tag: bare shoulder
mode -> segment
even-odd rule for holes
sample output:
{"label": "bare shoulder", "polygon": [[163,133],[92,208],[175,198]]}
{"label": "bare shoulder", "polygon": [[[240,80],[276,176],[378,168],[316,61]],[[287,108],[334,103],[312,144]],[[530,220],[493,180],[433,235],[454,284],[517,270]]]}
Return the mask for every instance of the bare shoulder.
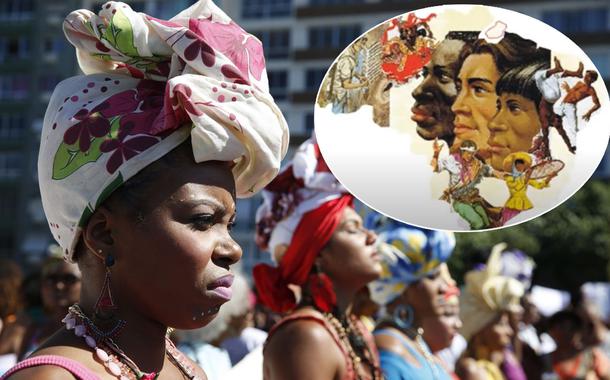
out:
{"label": "bare shoulder", "polygon": [[[406,361],[413,364],[418,364],[418,360],[403,345],[406,344],[395,336],[388,334],[375,334],[375,343],[378,349],[379,350],[384,351],[391,352],[400,356]],[[412,346],[415,351],[418,348],[405,336],[404,342],[406,342]]]}
{"label": "bare shoulder", "polygon": [[458,375],[460,379],[469,380],[485,380],[487,377],[484,370],[477,364],[476,360],[471,358],[463,357],[458,360],[456,364],[455,369],[456,375]]}
{"label": "bare shoulder", "polygon": [[265,352],[270,354],[276,350],[280,350],[280,352],[285,354],[287,350],[295,349],[299,351],[305,348],[317,349],[331,345],[335,345],[333,338],[327,329],[320,323],[315,320],[294,320],[285,324],[275,331],[271,338],[267,341]]}
{"label": "bare shoulder", "polygon": [[315,320],[295,320],[287,323],[279,328],[268,341],[264,350],[264,370],[270,380],[283,379],[303,380],[315,378],[320,379],[326,379],[341,378],[346,370],[345,361],[339,348],[327,329]]}

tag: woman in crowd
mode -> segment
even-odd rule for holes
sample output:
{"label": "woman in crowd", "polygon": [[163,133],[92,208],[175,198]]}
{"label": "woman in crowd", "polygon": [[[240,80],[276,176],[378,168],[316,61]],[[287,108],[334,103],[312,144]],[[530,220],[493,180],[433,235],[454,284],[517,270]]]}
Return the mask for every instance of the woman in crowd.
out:
{"label": "woman in crowd", "polygon": [[18,354],[26,329],[27,322],[22,312],[23,307],[22,298],[22,290],[23,276],[19,266],[16,262],[4,258],[0,258],[0,374],[2,374],[16,363]]}
{"label": "woman in crowd", "polygon": [[[506,33],[502,39],[496,43],[489,42],[484,39],[477,40],[472,44],[465,45],[460,54],[456,82],[458,93],[451,109],[455,115],[454,124],[455,139],[452,146],[456,149],[461,146],[462,141],[467,140],[474,141],[478,146],[481,157],[487,159],[492,148],[488,142],[490,136],[489,123],[497,112],[497,102],[496,85],[502,74],[511,69],[533,60],[539,60],[543,57],[549,55],[548,50],[538,49],[535,42],[525,39],[513,33]],[[501,161],[499,166],[493,166],[497,170],[501,170]]]}
{"label": "woman in crowd", "polygon": [[[104,4],[98,16],[84,9],[70,14],[63,25],[68,38],[76,47],[81,69],[86,75],[61,81],[50,100],[42,131],[38,170],[43,205],[52,232],[68,260],[77,262],[83,275],[80,302],[70,307],[62,328],[40,348],[6,375],[10,379],[146,379],[205,379],[205,372],[179,352],[167,338],[169,326],[187,330],[201,327],[212,321],[222,304],[231,298],[231,265],[240,259],[241,249],[229,234],[235,218],[235,198],[249,196],[264,187],[277,173],[280,162],[287,149],[288,131],[284,120],[268,91],[261,43],[238,26],[210,1],[200,1],[169,21],[155,19],[116,1]],[[249,60],[240,59],[247,52]]]}
{"label": "woman in crowd", "polygon": [[261,301],[275,311],[288,313],[270,332],[264,351],[264,378],[269,380],[282,379],[341,379],[345,380],[366,379],[381,379],[377,354],[370,334],[356,316],[351,313],[352,302],[360,289],[380,275],[381,269],[375,244],[376,235],[364,227],[361,218],[352,207],[352,198],[328,170],[315,141],[309,139],[298,150],[291,164],[264,191],[264,202],[257,214],[257,240],[262,249],[268,249],[278,263],[276,267],[262,264],[254,268],[254,277]]}
{"label": "woman in crowd", "polygon": [[63,259],[60,246],[52,245],[48,250],[51,256],[46,259],[43,264],[41,270],[41,278],[40,291],[43,309],[44,314],[41,319],[32,321],[28,327],[19,354],[19,359],[22,359],[30,354],[58,329],[62,326],[62,320],[66,313],[67,308],[78,301],[81,288],[81,272],[76,264],[67,262]]}
{"label": "woman in crowd", "polygon": [[[450,379],[451,375],[442,363],[433,353],[449,346],[456,331],[454,326],[449,327],[442,322],[449,301],[459,292],[453,281],[444,276],[441,267],[451,254],[455,245],[454,234],[444,232],[424,230],[387,219],[380,230],[380,240],[387,244],[382,245],[384,270],[382,278],[369,284],[372,299],[385,306],[385,313],[381,318],[375,331],[375,340],[380,353],[381,366],[387,380],[420,379]],[[426,333],[423,326],[438,330]],[[428,346],[429,341],[434,348]]]}
{"label": "woman in crowd", "polygon": [[485,267],[473,270],[465,274],[465,286],[460,297],[460,314],[463,325],[460,332],[468,342],[467,349],[456,365],[456,373],[461,379],[518,380],[525,380],[525,375],[519,363],[511,350],[512,337],[514,333],[510,325],[510,313],[520,311],[520,299],[524,293],[523,285],[518,280],[500,275],[502,269],[500,256],[505,244],[499,244],[494,247]]}

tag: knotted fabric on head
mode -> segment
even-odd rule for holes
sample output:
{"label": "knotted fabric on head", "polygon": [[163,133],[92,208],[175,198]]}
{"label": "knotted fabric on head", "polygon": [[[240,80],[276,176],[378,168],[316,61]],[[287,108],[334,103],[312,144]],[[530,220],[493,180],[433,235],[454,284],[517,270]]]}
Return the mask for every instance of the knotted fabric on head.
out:
{"label": "knotted fabric on head", "polygon": [[52,232],[67,256],[71,258],[82,228],[95,210],[117,187],[190,137],[195,162],[213,160],[234,162],[233,171],[238,197],[247,197],[261,189],[276,175],[288,144],[288,130],[282,114],[269,93],[262,46],[259,40],[244,31],[209,0],[201,0],[167,22],[132,10],[126,3],[114,2],[105,3],[98,15],[86,10],[73,11],[64,22],[64,33],[76,49],[79,65],[85,75],[70,78],[60,83],[54,91],[44,119],[38,165],[39,179],[44,209]]}
{"label": "knotted fabric on head", "polygon": [[501,275],[501,254],[506,245],[502,243],[494,246],[485,268],[468,272],[465,276],[465,286],[460,297],[460,318],[463,324],[460,333],[467,340],[485,327],[503,312],[520,310],[520,299],[524,293],[524,285],[515,279]]}
{"label": "knotted fabric on head", "polygon": [[279,248],[286,248],[276,267],[265,264],[259,264],[254,268],[253,275],[261,301],[273,310],[279,312],[288,312],[296,306],[295,296],[288,286],[292,284],[302,286],[309,283],[314,303],[322,311],[331,311],[336,303],[336,299],[331,281],[325,274],[312,272],[316,257],[329,240],[339,223],[345,207],[351,206],[353,199],[338,182],[330,172],[320,153],[318,146],[313,139],[307,141],[300,146],[291,163],[263,191],[264,201],[257,213],[257,242],[261,248],[273,252]]}
{"label": "knotted fabric on head", "polygon": [[453,233],[441,231],[429,230],[411,226],[373,212],[367,215],[365,224],[367,228],[375,229],[378,234],[379,250],[381,254],[382,276],[368,285],[372,300],[381,305],[386,305],[401,295],[410,284],[419,280],[436,270],[450,257],[455,246],[455,238]]}

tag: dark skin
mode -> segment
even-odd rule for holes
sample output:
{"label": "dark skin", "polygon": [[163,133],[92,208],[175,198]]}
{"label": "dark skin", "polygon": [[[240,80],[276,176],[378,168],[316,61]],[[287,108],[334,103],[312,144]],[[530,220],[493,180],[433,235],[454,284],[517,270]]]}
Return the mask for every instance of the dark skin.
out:
{"label": "dark skin", "polygon": [[411,119],[417,123],[417,133],[423,138],[427,140],[439,138],[447,142],[449,146],[453,143],[453,121],[455,116],[450,109],[457,95],[457,91],[454,79],[456,75],[456,66],[460,51],[465,42],[458,40],[443,40],[435,50],[430,61],[424,68],[423,74],[424,78],[420,84],[412,93],[415,103],[412,109],[413,114]]}
{"label": "dark skin", "polygon": [[[280,328],[267,343],[264,353],[264,378],[268,380],[283,379],[299,380],[314,379],[343,379],[347,370],[344,356],[328,331],[316,321],[298,320],[287,324]],[[340,223],[317,259],[322,272],[329,276],[334,286],[337,298],[337,307],[340,314],[350,313],[352,303],[357,292],[365,285],[379,276],[381,271],[377,256],[375,245],[376,235],[363,227],[361,218],[354,210],[348,207],[345,210]],[[372,369],[364,366],[365,371],[370,374]],[[309,310],[316,310],[311,306],[303,306]]]}
{"label": "dark skin", "polygon": [[[442,275],[439,267],[425,277],[414,283],[410,284],[402,294],[395,300],[387,306],[389,314],[393,313],[396,306],[403,304],[410,305],[413,309],[413,328],[417,328],[430,325],[432,321],[440,322],[445,313],[446,306],[442,300],[449,287],[447,280]],[[416,366],[421,365],[418,361],[403,344],[403,341],[394,336],[385,334],[375,335],[375,340],[377,347],[381,350],[393,352],[401,356],[406,362]],[[418,345],[409,336],[392,324],[381,323],[380,327],[389,327],[409,341],[412,347],[423,355]]]}
{"label": "dark skin", "polygon": [[[229,234],[235,215],[235,186],[230,164],[213,161],[197,164],[193,161],[185,153],[172,168],[155,177],[142,212],[138,213],[111,198],[97,209],[83,232],[81,251],[78,258],[84,279],[79,303],[86,315],[91,317],[105,277],[105,267],[99,257],[111,253],[117,262],[111,267],[113,296],[118,308],[114,316],[128,322],[114,342],[145,372],[160,371],[159,379],[182,379],[184,374],[165,354],[165,335],[168,326],[185,329],[202,327],[214,318],[214,314],[201,317],[199,312],[220,306],[224,302],[209,288],[215,280],[230,273],[230,265],[241,259],[241,249]],[[78,361],[103,379],[115,379],[95,357],[82,338],[76,337],[73,332],[61,329],[44,344],[34,355],[50,354],[64,356]],[[19,372],[10,379],[73,379],[72,375],[59,367],[41,366]],[[191,362],[197,376],[206,379],[204,372]]]}

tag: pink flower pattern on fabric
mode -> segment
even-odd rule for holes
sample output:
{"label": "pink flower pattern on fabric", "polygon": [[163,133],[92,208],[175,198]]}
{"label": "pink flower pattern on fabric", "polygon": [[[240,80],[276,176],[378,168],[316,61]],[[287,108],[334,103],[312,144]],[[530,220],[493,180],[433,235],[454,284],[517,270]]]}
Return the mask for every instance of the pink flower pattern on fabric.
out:
{"label": "pink flower pattern on fabric", "polygon": [[256,80],[260,80],[265,67],[265,63],[262,44],[254,37],[246,32],[234,22],[227,24],[216,23],[206,19],[189,19],[189,29],[199,36],[206,40],[209,45],[229,58],[241,73],[241,78],[245,83],[249,83],[248,78],[250,73]]}

